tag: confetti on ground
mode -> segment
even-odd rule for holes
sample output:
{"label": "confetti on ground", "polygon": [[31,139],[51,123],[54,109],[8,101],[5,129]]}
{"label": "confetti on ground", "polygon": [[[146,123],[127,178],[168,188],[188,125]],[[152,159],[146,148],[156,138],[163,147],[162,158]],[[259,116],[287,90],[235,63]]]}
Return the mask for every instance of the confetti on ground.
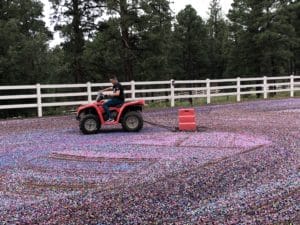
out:
{"label": "confetti on ground", "polygon": [[[102,130],[98,135],[84,136],[79,131],[77,121],[71,116],[0,121],[0,224],[69,224],[93,224],[98,225],[131,224],[300,224],[300,99],[289,99],[285,100],[260,101],[236,104],[196,107],[198,125],[207,128],[197,133],[176,133],[148,125],[139,133],[126,133],[117,127]],[[177,126],[177,109],[147,110],[143,116],[148,120],[168,126]]]}

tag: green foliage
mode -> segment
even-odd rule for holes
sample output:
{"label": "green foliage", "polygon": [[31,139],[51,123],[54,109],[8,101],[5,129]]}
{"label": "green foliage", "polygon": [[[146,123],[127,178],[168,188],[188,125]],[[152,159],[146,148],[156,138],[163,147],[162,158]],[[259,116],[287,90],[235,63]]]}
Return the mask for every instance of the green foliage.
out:
{"label": "green foliage", "polygon": [[[83,62],[86,69],[87,75],[86,79],[93,82],[97,82],[101,81],[103,82],[107,82],[107,73],[114,72],[120,75],[124,74],[123,73],[123,69],[121,56],[120,54],[122,47],[120,32],[118,30],[118,21],[115,19],[110,19],[107,21],[101,23],[102,31],[97,33],[96,37],[91,41],[87,42],[85,48],[83,55]],[[121,75],[120,78],[122,80],[125,78]]]}
{"label": "green foliage", "polygon": [[291,64],[291,70],[293,74],[300,74],[300,2],[298,1],[294,1],[289,5],[287,7],[287,11],[284,12],[288,13],[289,19],[288,18],[289,21],[292,25],[295,31],[295,35],[294,44],[292,48],[293,54]]}
{"label": "green foliage", "polygon": [[236,75],[254,75],[252,74],[274,76],[278,75],[289,74],[293,72],[290,67],[294,55],[293,51],[299,37],[296,36],[295,28],[291,22],[292,20],[288,9],[292,3],[292,1],[263,0],[235,0],[230,11],[228,16],[231,21],[230,29],[231,33],[231,52],[229,56],[229,66],[227,70],[228,73]]}
{"label": "green foliage", "polygon": [[177,79],[196,79],[203,78],[209,76],[208,71],[209,64],[208,51],[208,39],[207,30],[204,22],[200,16],[198,16],[196,10],[191,6],[189,5],[177,15],[173,36],[173,41],[171,63],[175,66],[172,72]]}
{"label": "green foliage", "polygon": [[146,5],[146,1],[144,2],[143,7],[144,13],[140,17],[140,23],[137,28],[137,32],[139,32],[139,43],[135,55],[138,64],[135,73],[138,80],[160,80],[161,78],[168,79],[171,77],[170,71],[169,58],[171,47],[171,37],[172,33],[171,29],[172,27],[171,23],[172,19],[168,1],[164,0],[150,0]]}
{"label": "green foliage", "polygon": [[0,81],[1,85],[8,84],[47,83],[100,82],[107,81],[107,74],[113,72],[117,74],[122,81],[137,80],[196,79],[233,77],[238,76],[247,76],[299,74],[300,70],[300,2],[293,0],[234,0],[227,20],[222,14],[219,0],[211,0],[208,20],[204,21],[192,6],[188,6],[173,17],[169,0],[50,0],[54,13],[52,17],[56,29],[65,40],[62,44],[52,49],[47,48],[51,35],[42,20],[42,14],[43,4],[38,0],[1,0],[0,9]]}
{"label": "green foliage", "polygon": [[40,2],[29,0],[2,0],[0,7],[0,84],[21,84],[41,82],[43,81],[43,76],[45,73],[46,68],[44,66],[46,63],[45,55],[47,54],[47,42],[51,37],[51,33],[47,30],[43,21],[42,20],[42,11],[43,7]]}
{"label": "green foliage", "polygon": [[109,72],[116,72],[122,80],[143,80],[160,79],[168,73],[168,57],[171,33],[171,21],[172,19],[168,2],[164,0],[152,0],[150,1],[135,1],[134,4],[130,1],[103,1],[100,7],[106,8],[107,12],[111,17],[106,20],[100,22],[98,31],[95,38],[87,43],[84,53],[85,68],[88,68],[88,77],[93,80],[98,79],[105,79],[105,75]]}
{"label": "green foliage", "polygon": [[227,64],[228,53],[229,49],[229,37],[228,22],[224,20],[222,14],[222,10],[220,5],[219,0],[212,0],[210,6],[209,10],[210,10],[209,18],[207,22],[207,26],[209,38],[209,44],[208,48],[209,52],[208,51],[210,61],[209,70],[209,74],[212,79],[216,78],[225,77],[225,72]]}
{"label": "green foliage", "polygon": [[65,52],[65,57],[66,63],[68,63],[70,67],[70,71],[73,76],[73,82],[83,82],[85,79],[85,73],[84,68],[82,64],[83,59],[82,57],[84,49],[85,43],[85,37],[92,37],[96,26],[95,21],[99,15],[99,11],[96,6],[96,2],[92,0],[49,0],[52,4],[53,8],[55,12],[52,19],[56,24],[55,29],[56,31],[60,31],[62,35],[66,40],[63,44],[63,48]]}

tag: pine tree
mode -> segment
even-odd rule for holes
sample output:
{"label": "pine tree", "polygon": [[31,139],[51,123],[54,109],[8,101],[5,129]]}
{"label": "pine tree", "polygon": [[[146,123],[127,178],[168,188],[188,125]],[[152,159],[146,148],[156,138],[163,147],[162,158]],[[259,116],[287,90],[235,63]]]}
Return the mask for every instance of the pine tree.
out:
{"label": "pine tree", "polygon": [[259,9],[262,5],[261,1],[249,0],[233,0],[232,8],[229,12],[228,16],[231,22],[230,27],[231,42],[229,60],[229,66],[226,73],[234,75],[234,76],[253,75],[260,76],[260,50],[256,44],[254,39],[254,35],[258,33],[259,24],[255,20],[262,16],[262,11],[261,13]]}
{"label": "pine tree", "polygon": [[255,36],[256,41],[262,52],[261,65],[261,69],[262,73],[270,76],[283,75],[290,74],[290,63],[293,56],[292,49],[295,43],[296,34],[293,26],[291,22],[289,17],[289,13],[287,10],[287,6],[289,5],[289,1],[265,1],[264,8],[264,15],[260,21],[261,25],[259,34]]}
{"label": "pine tree", "polygon": [[[148,66],[149,68],[149,63],[145,62],[146,60],[152,61],[148,58],[143,58],[148,49],[145,45],[150,44],[150,39],[147,38],[152,35],[157,37],[163,33],[152,30],[153,32],[145,32],[145,29],[149,31],[159,23],[161,29],[165,28],[165,21],[169,19],[169,2],[165,0],[121,0],[119,1],[109,0],[99,1],[98,6],[102,10],[106,11],[109,16],[114,18],[114,21],[118,23],[118,29],[120,33],[120,39],[121,47],[119,49],[123,67],[124,80],[131,80],[138,77],[133,74],[142,74]],[[155,39],[160,43],[164,41]],[[149,42],[145,43],[145,39],[149,40]],[[144,76],[148,76],[150,74],[144,74]]]}
{"label": "pine tree", "polygon": [[173,38],[172,55],[171,62],[174,67],[173,75],[174,73],[177,79],[193,79],[206,78],[209,73],[208,66],[209,68],[209,62],[207,48],[208,50],[208,41],[207,30],[204,22],[200,16],[198,16],[196,11],[191,5],[187,5],[185,9],[179,12],[176,18],[177,19],[174,30]]}
{"label": "pine tree", "polygon": [[286,10],[287,5],[289,5],[291,1],[285,0],[235,0],[228,15],[231,21],[231,30],[232,48],[230,58],[230,67],[227,72],[236,75],[253,75],[257,76],[262,75],[268,75],[272,76],[286,74],[290,72],[290,62],[293,56],[292,49],[294,45],[296,35]]}
{"label": "pine tree", "polygon": [[223,77],[226,69],[227,60],[228,42],[229,35],[228,26],[227,22],[224,19],[222,15],[222,9],[219,0],[212,0],[210,4],[209,13],[209,18],[207,22],[209,41],[209,50],[210,66],[210,70],[211,78],[219,78]]}
{"label": "pine tree", "polygon": [[47,52],[47,41],[51,38],[51,34],[47,29],[44,22],[42,20],[42,16],[43,6],[40,2],[31,0],[2,0],[0,6],[0,84],[17,84],[36,83],[40,81],[45,74],[46,66],[45,56]]}
{"label": "pine tree", "polygon": [[122,81],[126,80],[125,79],[124,72],[122,62],[123,64],[123,60],[121,57],[122,48],[121,35],[119,29],[119,22],[117,18],[109,18],[108,20],[102,21],[98,28],[101,29],[97,32],[95,38],[87,43],[85,47],[83,58],[83,62],[86,69],[87,75],[87,80],[94,82],[107,82],[106,74],[112,72],[118,74],[118,78]]}
{"label": "pine tree", "polygon": [[172,23],[171,25],[172,18],[170,9],[169,2],[165,0],[151,0],[144,4],[143,7],[144,13],[141,15],[139,20],[140,22],[137,30],[139,38],[139,42],[137,52],[136,50],[137,64],[136,77],[141,80],[157,80],[168,79],[171,77],[170,72],[170,68],[169,61],[171,41]]}
{"label": "pine tree", "polygon": [[63,45],[66,55],[66,61],[70,63],[71,67],[71,72],[73,75],[73,81],[77,83],[78,82],[82,82],[87,79],[85,79],[85,74],[84,69],[82,65],[82,57],[84,49],[85,43],[85,37],[92,37],[95,31],[96,27],[95,21],[101,14],[100,10],[97,9],[97,5],[95,1],[91,0],[48,0],[52,3],[52,7],[55,12],[52,19],[55,24],[55,30],[61,32],[62,37],[64,37],[65,41]]}
{"label": "pine tree", "polygon": [[296,34],[294,41],[294,45],[292,46],[293,56],[291,60],[290,65],[291,74],[295,74],[299,75],[300,73],[300,2],[298,1],[293,1],[286,7],[287,11],[286,11],[289,17],[289,19],[295,31],[295,36]]}
{"label": "pine tree", "polygon": [[[105,70],[119,74],[120,79],[128,81],[135,79],[161,79],[163,74],[167,74],[168,54],[169,39],[171,31],[171,17],[170,13],[169,2],[165,0],[143,0],[135,1],[124,0],[120,1],[101,1],[97,6],[109,15],[108,19],[100,22],[96,39],[88,44],[87,49],[85,53],[92,57],[95,62],[92,62],[92,67],[99,78],[105,76]],[[100,69],[96,66],[96,59],[102,64]],[[87,59],[86,63],[90,64]]]}

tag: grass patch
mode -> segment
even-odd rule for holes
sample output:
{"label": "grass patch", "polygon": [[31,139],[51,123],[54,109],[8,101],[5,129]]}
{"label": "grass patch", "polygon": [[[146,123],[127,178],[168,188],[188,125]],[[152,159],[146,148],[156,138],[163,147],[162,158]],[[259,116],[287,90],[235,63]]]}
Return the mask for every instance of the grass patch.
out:
{"label": "grass patch", "polygon": [[[195,99],[195,98],[191,101],[190,99],[178,100],[175,101],[175,107],[191,107],[207,105],[207,99],[205,98],[199,98]],[[238,103],[237,100],[237,96],[219,96],[217,97],[211,97],[211,105],[215,105]],[[171,107],[171,103],[168,101],[156,101],[152,102],[148,102],[147,104],[147,108],[166,108]],[[259,95],[253,94],[248,94],[246,95],[241,95],[241,103],[244,102],[251,101],[264,100],[263,93]],[[275,94],[271,93],[268,93],[268,98],[266,99],[265,100],[269,100],[282,99],[290,98],[290,92],[280,92]],[[295,93],[295,98],[300,97],[300,91],[296,92]]]}

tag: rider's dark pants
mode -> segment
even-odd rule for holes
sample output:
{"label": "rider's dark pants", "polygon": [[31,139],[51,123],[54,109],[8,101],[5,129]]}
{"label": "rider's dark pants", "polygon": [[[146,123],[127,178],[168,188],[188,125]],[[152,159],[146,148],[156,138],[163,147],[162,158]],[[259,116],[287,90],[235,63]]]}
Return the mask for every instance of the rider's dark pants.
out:
{"label": "rider's dark pants", "polygon": [[105,111],[108,116],[108,118],[112,119],[114,118],[111,118],[111,114],[109,110],[109,107],[111,107],[119,105],[124,103],[124,101],[120,99],[115,98],[113,99],[108,100],[106,103],[104,103],[103,107]]}

